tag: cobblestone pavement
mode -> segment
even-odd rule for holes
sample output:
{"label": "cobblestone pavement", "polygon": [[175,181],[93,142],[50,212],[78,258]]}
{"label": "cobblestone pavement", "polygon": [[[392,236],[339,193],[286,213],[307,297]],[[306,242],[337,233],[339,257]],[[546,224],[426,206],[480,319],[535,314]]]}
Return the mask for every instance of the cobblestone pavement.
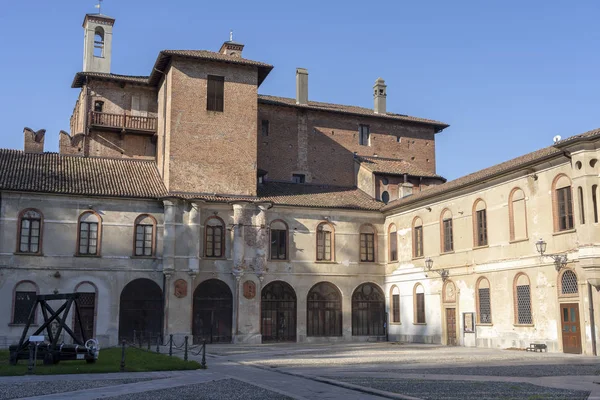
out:
{"label": "cobblestone pavement", "polygon": [[[0,377],[0,400],[30,396],[30,400],[54,400],[61,399],[78,400],[104,398],[123,400],[152,399],[319,399],[372,400],[385,398],[404,399],[600,399],[600,365],[597,357],[491,349],[479,349],[430,345],[402,345],[390,343],[371,343],[254,345],[208,345],[207,370],[171,372],[53,376]],[[191,359],[200,359],[200,356],[190,355]]]}

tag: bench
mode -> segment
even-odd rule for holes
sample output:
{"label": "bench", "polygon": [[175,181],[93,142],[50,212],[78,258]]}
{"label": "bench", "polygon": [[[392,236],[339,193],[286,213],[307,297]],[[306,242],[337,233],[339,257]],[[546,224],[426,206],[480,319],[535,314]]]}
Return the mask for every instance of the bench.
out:
{"label": "bench", "polygon": [[539,350],[540,352],[544,351],[547,352],[547,345],[545,344],[535,343],[531,343],[529,347],[524,350],[529,351],[533,351],[537,352]]}

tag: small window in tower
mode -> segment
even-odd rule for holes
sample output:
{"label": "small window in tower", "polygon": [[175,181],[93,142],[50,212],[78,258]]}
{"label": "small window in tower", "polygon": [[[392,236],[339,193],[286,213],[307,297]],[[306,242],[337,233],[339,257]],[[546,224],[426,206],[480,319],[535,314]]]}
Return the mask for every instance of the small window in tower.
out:
{"label": "small window in tower", "polygon": [[384,185],[388,185],[389,183],[389,181],[387,177],[384,177],[382,180],[382,184]]}
{"label": "small window in tower", "polygon": [[96,27],[94,37],[94,57],[100,57],[100,58],[104,57],[104,29],[101,27]]}
{"label": "small window in tower", "polygon": [[292,181],[295,183],[302,184],[300,183],[305,183],[305,175],[303,174],[293,174],[292,177]]}
{"label": "small window in tower", "polygon": [[381,200],[386,204],[388,204],[390,197],[388,192],[386,191],[384,191],[381,196]]}
{"label": "small window in tower", "polygon": [[265,137],[269,135],[269,120],[262,120],[261,128],[262,136],[266,136]]}
{"label": "small window in tower", "polygon": [[367,125],[360,125],[359,128],[359,144],[365,146],[370,146],[370,135],[369,126]]}
{"label": "small window in tower", "polygon": [[102,101],[95,101],[94,104],[94,111],[98,113],[102,113],[103,111],[104,102]]}
{"label": "small window in tower", "polygon": [[223,112],[224,108],[224,77],[218,76],[208,75],[207,80],[207,110],[212,111],[216,111]]}

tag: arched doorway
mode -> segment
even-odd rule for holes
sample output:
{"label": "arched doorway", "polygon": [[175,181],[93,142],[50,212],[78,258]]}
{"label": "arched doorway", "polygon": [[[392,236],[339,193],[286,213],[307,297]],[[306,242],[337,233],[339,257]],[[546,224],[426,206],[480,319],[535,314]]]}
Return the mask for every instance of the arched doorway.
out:
{"label": "arched doorway", "polygon": [[352,336],[381,336],[385,335],[385,298],[381,289],[376,285],[372,283],[364,283],[355,290],[352,297]]}
{"label": "arched doorway", "polygon": [[287,283],[280,281],[276,281],[270,283],[263,288],[261,298],[261,325],[262,341],[267,342],[296,341],[296,295],[292,287]]}
{"label": "arched doorway", "polygon": [[121,293],[120,300],[119,325],[119,339],[131,341],[142,339],[155,341],[157,337],[162,337],[163,305],[163,296],[161,288],[153,281],[149,279],[142,278],[131,281],[126,285]]}
{"label": "arched doorway", "polygon": [[337,287],[328,282],[320,282],[312,287],[307,296],[307,336],[342,336],[342,297]]}
{"label": "arched doorway", "polygon": [[211,279],[203,282],[195,289],[193,301],[193,324],[192,329],[193,339],[193,343],[199,343],[205,340],[210,343],[221,342],[231,342],[232,336],[232,312],[233,304],[232,293],[228,285],[223,281],[216,279]]}

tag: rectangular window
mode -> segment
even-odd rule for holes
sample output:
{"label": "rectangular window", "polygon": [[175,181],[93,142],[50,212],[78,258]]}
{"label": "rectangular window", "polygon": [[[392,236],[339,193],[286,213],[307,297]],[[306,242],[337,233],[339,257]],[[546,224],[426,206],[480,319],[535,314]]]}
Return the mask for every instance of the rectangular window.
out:
{"label": "rectangular window", "polygon": [[579,204],[580,212],[579,210],[580,216],[580,224],[585,224],[585,210],[584,205],[583,190],[581,186],[579,188],[578,186]]}
{"label": "rectangular window", "polygon": [[223,230],[222,226],[206,226],[206,257],[222,257],[223,255],[222,250]]}
{"label": "rectangular window", "polygon": [[414,256],[415,258],[422,257],[423,255],[423,228],[422,226],[418,226],[414,228]]}
{"label": "rectangular window", "polygon": [[305,183],[305,175],[303,174],[293,174],[292,177],[293,184],[294,183],[302,184]]}
{"label": "rectangular window", "polygon": [[80,222],[80,230],[79,255],[97,255],[98,223],[94,222]]}
{"label": "rectangular window", "polygon": [[490,293],[490,288],[478,288],[479,310],[479,323],[486,323],[491,324],[492,322],[491,316]]}
{"label": "rectangular window", "polygon": [[22,218],[21,223],[19,251],[23,253],[38,253],[39,249],[40,233],[40,219],[30,218]]}
{"label": "rectangular window", "polygon": [[223,112],[224,106],[224,77],[218,76],[208,75],[207,80],[207,111],[214,111]]}
{"label": "rectangular window", "polygon": [[103,111],[104,102],[102,101],[95,101],[94,104],[94,111],[100,113],[104,112]]}
{"label": "rectangular window", "polygon": [[138,224],[136,227],[136,233],[135,256],[152,256],[152,247],[153,229],[153,225],[146,225]]}
{"label": "rectangular window", "polygon": [[331,232],[321,230],[317,232],[317,261],[331,261]]}
{"label": "rectangular window", "polygon": [[397,261],[398,259],[397,246],[397,236],[396,232],[392,232],[391,231],[389,240],[390,246],[390,261]]}
{"label": "rectangular window", "polygon": [[449,252],[453,251],[453,247],[452,226],[452,219],[445,219],[447,220],[443,220],[443,232],[444,236],[443,249],[444,252]]}
{"label": "rectangular window", "polygon": [[598,205],[597,196],[598,186],[593,184],[592,189],[592,204],[594,216],[594,222],[598,224]]}
{"label": "rectangular window", "polygon": [[359,144],[365,146],[370,146],[370,135],[369,126],[367,125],[360,125],[359,128]]}
{"label": "rectangular window", "polygon": [[374,262],[374,234],[370,233],[360,233],[360,258],[362,262]]}
{"label": "rectangular window", "polygon": [[286,254],[287,230],[271,230],[271,260],[286,260]]}
{"label": "rectangular window", "polygon": [[487,236],[487,223],[486,210],[484,209],[476,212],[477,226],[477,246],[483,246],[487,245],[488,241]]}
{"label": "rectangular window", "polygon": [[36,292],[17,291],[15,294],[15,300],[12,324],[26,324],[28,321],[29,314],[36,300]]}
{"label": "rectangular window", "polygon": [[424,298],[424,293],[417,293],[416,296],[416,304],[417,308],[416,323],[425,323],[425,319]]}
{"label": "rectangular window", "polygon": [[531,306],[530,291],[530,285],[522,285],[516,287],[517,291],[517,313],[518,311],[517,320],[517,324],[532,324]]}
{"label": "rectangular window", "polygon": [[560,231],[573,229],[573,210],[571,192],[571,187],[570,186],[555,190],[556,194],[558,203],[558,215],[559,229]]}
{"label": "rectangular window", "polygon": [[262,136],[266,137],[267,136],[269,135],[269,120],[262,120],[261,125],[261,130]]}
{"label": "rectangular window", "polygon": [[392,322],[396,323],[400,323],[400,295],[398,294],[393,294],[392,297],[392,312],[393,310],[392,317]]}

